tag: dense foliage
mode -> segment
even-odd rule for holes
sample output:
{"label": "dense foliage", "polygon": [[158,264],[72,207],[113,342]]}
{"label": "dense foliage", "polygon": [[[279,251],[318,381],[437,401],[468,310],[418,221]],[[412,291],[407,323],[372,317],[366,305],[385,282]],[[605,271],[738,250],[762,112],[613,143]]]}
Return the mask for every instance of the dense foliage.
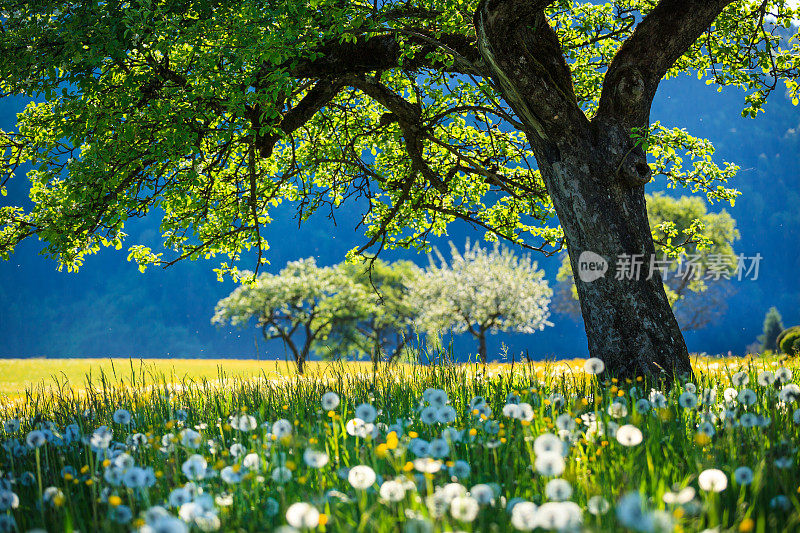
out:
{"label": "dense foliage", "polygon": [[775,353],[778,349],[778,345],[777,340],[784,328],[781,315],[776,307],[771,307],[765,317],[763,325],[763,333],[758,339],[764,350],[768,350]]}
{"label": "dense foliage", "polygon": [[277,530],[286,533],[315,530],[336,532],[529,531],[686,531],[791,532],[800,527],[798,500],[800,418],[797,362],[770,360],[705,361],[697,367],[698,383],[678,384],[668,392],[652,391],[644,381],[616,382],[604,378],[602,361],[589,359],[584,365],[517,365],[475,374],[465,366],[408,367],[372,375],[348,374],[344,368],[316,377],[269,380],[263,379],[171,382],[139,372],[128,386],[102,385],[80,393],[66,385],[0,406],[3,428],[0,437],[0,532],[29,529],[160,532]]}
{"label": "dense foliage", "polygon": [[[261,260],[268,247],[259,228],[271,220],[270,210],[283,201],[295,202],[302,220],[321,207],[337,207],[350,198],[367,197],[367,246],[423,246],[428,235],[441,234],[452,220],[468,219],[497,235],[543,247],[560,244],[561,230],[549,224],[554,214],[516,116],[501,98],[477,58],[472,23],[476,1],[444,0],[432,4],[342,3],[337,0],[258,2],[150,0],[128,3],[75,4],[57,1],[7,2],[2,19],[0,92],[39,97],[18,118],[15,130],[2,133],[3,184],[28,162],[32,210],[15,203],[0,210],[0,251],[6,258],[20,240],[35,234],[45,240],[45,252],[72,270],[103,246],[122,248],[127,222],[157,210],[163,214],[164,253],[137,242],[129,247],[129,257],[142,265],[167,264],[180,259],[227,255],[220,272],[234,271],[242,250],[257,250]],[[747,92],[745,114],[756,115],[781,78],[796,101],[797,43],[788,43],[786,30],[797,13],[782,1],[761,3],[733,2],[665,75],[696,74],[710,83],[740,87]],[[554,2],[545,10],[569,65],[576,102],[589,118],[597,109],[604,74],[622,42],[636,30],[636,21],[653,10],[653,1],[627,0],[609,4]],[[725,186],[737,166],[714,164],[712,144],[681,129],[654,124],[649,132],[638,132],[649,152],[654,176],[666,176],[672,186],[685,186],[714,200],[732,201],[739,192]]]}

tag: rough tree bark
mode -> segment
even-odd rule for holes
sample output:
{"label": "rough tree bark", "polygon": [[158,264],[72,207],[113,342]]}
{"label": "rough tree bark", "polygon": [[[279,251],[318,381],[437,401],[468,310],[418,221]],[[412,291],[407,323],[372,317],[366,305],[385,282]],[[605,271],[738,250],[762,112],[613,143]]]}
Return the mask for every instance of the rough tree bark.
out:
{"label": "rough tree bark", "polygon": [[[669,382],[674,373],[692,374],[686,344],[670,307],[658,272],[648,280],[649,259],[655,252],[645,206],[644,187],[651,177],[645,154],[632,137],[633,129],[649,127],[649,109],[658,86],[667,70],[703,32],[731,0],[701,1],[664,0],[650,12],[618,51],[606,73],[598,113],[589,121],[577,105],[570,73],[556,35],[543,14],[548,0],[481,0],[474,17],[478,47],[496,86],[521,120],[565,235],[589,343],[589,355],[603,359],[610,373],[623,377],[642,375],[659,376]],[[585,250],[602,256],[610,265],[606,275],[588,283],[580,280],[578,259]],[[643,256],[645,264],[640,279],[618,279],[613,265],[620,255]]]}

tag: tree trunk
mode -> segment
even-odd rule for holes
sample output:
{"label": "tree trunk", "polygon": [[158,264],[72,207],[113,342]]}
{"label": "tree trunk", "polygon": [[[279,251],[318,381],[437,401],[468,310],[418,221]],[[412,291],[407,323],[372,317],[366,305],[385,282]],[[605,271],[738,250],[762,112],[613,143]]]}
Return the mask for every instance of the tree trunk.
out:
{"label": "tree trunk", "polygon": [[481,329],[478,336],[479,342],[479,355],[480,361],[485,365],[487,361],[487,354],[486,337],[485,330]]}
{"label": "tree trunk", "polygon": [[656,267],[651,274],[650,261],[656,255],[646,211],[644,185],[651,175],[646,163],[622,169],[617,161],[626,162],[626,151],[632,150],[629,135],[617,128],[610,127],[588,132],[584,139],[573,139],[570,144],[557,147],[550,154],[559,154],[557,158],[539,158],[542,175],[564,231],[588,340],[590,355],[603,360],[610,374],[620,377],[657,376],[671,383],[674,374],[691,374],[690,362],[684,339],[664,291],[662,279]]}
{"label": "tree trunk", "polygon": [[[673,373],[692,373],[687,348],[664,291],[659,273],[649,278],[649,260],[655,252],[646,212],[643,187],[652,178],[644,151],[632,139],[633,127],[646,128],[649,124],[649,105],[663,71],[697,38],[683,33],[677,41],[667,31],[662,40],[670,45],[654,51],[653,61],[624,63],[625,58],[647,50],[647,38],[636,39],[620,57],[606,75],[603,83],[602,110],[590,121],[578,105],[570,71],[557,35],[544,15],[546,0],[521,1],[481,0],[474,16],[479,52],[495,86],[514,111],[530,143],[547,190],[564,231],[588,339],[589,355],[603,359],[609,374],[621,377],[656,376],[670,383]],[[617,279],[616,264],[620,256],[637,256],[646,265],[640,279]],[[594,281],[581,280],[579,263],[582,254],[594,253],[600,267],[605,260],[608,270]],[[689,24],[692,28],[710,24],[715,7],[709,18],[704,15]],[[665,6],[654,20],[670,21]],[[684,16],[692,22],[691,9]]]}

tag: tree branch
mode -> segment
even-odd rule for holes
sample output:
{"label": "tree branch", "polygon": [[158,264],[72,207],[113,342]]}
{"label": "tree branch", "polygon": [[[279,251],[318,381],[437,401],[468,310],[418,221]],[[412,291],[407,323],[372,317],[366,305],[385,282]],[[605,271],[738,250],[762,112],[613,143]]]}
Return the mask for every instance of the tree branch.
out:
{"label": "tree branch", "polygon": [[631,36],[624,42],[614,57],[605,76],[598,111],[596,116],[599,121],[613,120],[628,128],[649,126],[650,107],[660,82],[668,70],[709,27],[726,6],[734,0],[662,0],[638,25]]}
{"label": "tree branch", "polygon": [[473,18],[478,38],[478,48],[492,75],[494,82],[508,103],[525,124],[527,133],[533,133],[542,140],[560,141],[568,138],[574,127],[588,123],[577,104],[570,70],[563,55],[561,45],[555,32],[550,26],[544,14],[544,8],[553,0],[481,0]]}
{"label": "tree branch", "polygon": [[[344,42],[334,41],[326,43],[315,49],[316,59],[289,60],[276,67],[285,69],[289,75],[299,78],[320,78],[345,74],[361,74],[400,67],[401,48],[394,34],[389,33],[369,37],[359,36],[355,42]],[[452,67],[440,62],[427,59],[428,53],[436,50],[437,46],[426,39],[411,35],[409,41],[420,45],[421,49],[414,58],[403,62],[403,67],[410,70],[425,68],[444,69],[451,72],[462,72],[457,61]],[[469,61],[478,62],[480,58],[474,39],[461,34],[442,34],[435,39],[445,47],[453,50]],[[271,65],[266,65],[260,69],[258,77],[266,76],[267,71],[277,68]]]}
{"label": "tree branch", "polygon": [[[297,105],[285,113],[278,126],[283,133],[288,135],[303,125],[309,120],[323,107],[333,100],[343,86],[340,81],[326,79],[318,82],[307,92]],[[261,126],[260,117],[260,109],[256,106],[249,110],[249,118],[256,132],[256,145],[262,158],[270,158],[275,145],[281,136],[273,133],[262,137],[257,133]]]}

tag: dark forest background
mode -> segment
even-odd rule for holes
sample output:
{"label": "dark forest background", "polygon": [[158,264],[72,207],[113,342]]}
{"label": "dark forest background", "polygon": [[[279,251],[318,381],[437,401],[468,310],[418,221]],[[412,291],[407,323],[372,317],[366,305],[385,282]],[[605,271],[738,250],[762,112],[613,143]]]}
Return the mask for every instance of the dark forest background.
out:
{"label": "dark forest background", "polygon": [[[183,262],[167,269],[152,268],[143,274],[126,259],[127,251],[106,250],[87,259],[79,273],[58,272],[54,263],[38,255],[42,244],[33,239],[20,245],[10,261],[0,261],[0,357],[190,357],[283,358],[285,352],[279,343],[265,344],[257,330],[219,329],[209,324],[215,303],[236,287],[232,282],[219,283],[212,269],[218,265],[212,261]],[[800,109],[777,91],[758,119],[740,118],[743,94],[735,90],[718,91],[691,78],[663,81],[650,118],[668,126],[685,127],[691,134],[709,139],[716,145],[716,161],[732,161],[742,168],[732,186],[743,191],[735,206],[714,204],[709,211],[727,210],[736,220],[741,236],[734,249],[748,256],[763,255],[759,280],[734,282],[735,293],[727,300],[728,309],[716,323],[686,336],[691,352],[743,354],[760,332],[764,315],[771,305],[780,309],[786,326],[800,324]],[[321,266],[340,262],[348,249],[364,242],[363,235],[354,229],[359,219],[355,206],[349,204],[335,213],[335,221],[321,213],[299,228],[290,208],[275,211],[275,222],[267,228],[269,271],[276,272],[288,261],[313,255]],[[553,315],[554,326],[534,335],[496,335],[489,340],[489,355],[497,357],[504,342],[511,357],[527,351],[531,358],[586,356],[586,340],[582,323],[560,315]],[[158,217],[153,216],[129,225],[127,245],[138,243],[159,247]],[[14,129],[15,115],[27,104],[23,99],[0,99],[0,129]],[[456,222],[447,237],[434,242],[445,251],[448,239],[463,247],[464,239],[482,239],[483,233]],[[20,175],[9,184],[9,195],[0,202],[27,205],[27,179]],[[554,287],[559,257],[537,257]],[[455,353],[463,358],[476,350],[470,337],[454,339]],[[382,257],[389,259],[408,258],[424,266],[427,257],[407,251],[388,251]],[[678,196],[690,193],[681,189],[666,192]],[[658,189],[651,183],[649,193]]]}

